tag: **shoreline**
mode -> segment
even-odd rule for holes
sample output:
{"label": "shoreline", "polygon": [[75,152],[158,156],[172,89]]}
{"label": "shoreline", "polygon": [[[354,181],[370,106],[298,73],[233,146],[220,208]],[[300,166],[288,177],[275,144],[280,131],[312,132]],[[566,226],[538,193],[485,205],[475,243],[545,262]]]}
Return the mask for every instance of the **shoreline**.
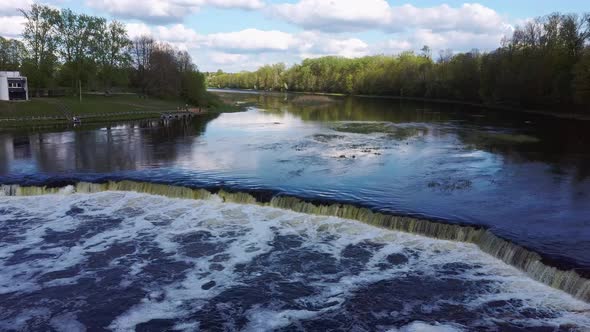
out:
{"label": "shoreline", "polygon": [[81,102],[72,96],[51,98],[33,98],[28,101],[15,102],[11,101],[0,101],[0,129],[31,128],[58,126],[67,126],[91,123],[105,123],[121,121],[148,120],[157,119],[188,118],[205,114],[212,114],[241,111],[241,108],[235,105],[222,104],[206,107],[199,107],[187,106],[183,101],[152,98],[150,99],[140,98],[134,94],[115,95],[108,97],[95,94],[85,94],[85,99]]}
{"label": "shoreline", "polygon": [[0,118],[0,129],[39,128],[54,126],[63,126],[106,123],[122,121],[149,120],[153,120],[162,119],[162,116],[170,117],[175,119],[180,118],[189,118],[214,113],[206,110],[196,113],[175,110],[169,111],[128,112],[105,114],[78,116],[81,121],[80,123],[76,123],[71,120],[64,117],[41,117],[19,118]]}
{"label": "shoreline", "polygon": [[16,184],[0,184],[0,194],[7,196],[34,196],[67,192],[82,193],[93,193],[107,191],[129,191],[173,198],[194,199],[200,200],[216,197],[225,202],[266,206],[310,214],[339,217],[354,220],[375,226],[397,231],[415,234],[437,239],[455,241],[475,244],[484,252],[520,270],[533,279],[565,292],[580,300],[590,303],[590,276],[575,270],[580,268],[565,267],[539,253],[496,235],[487,228],[480,226],[425,219],[418,216],[397,215],[365,207],[361,205],[317,200],[288,195],[269,191],[237,191],[221,188],[194,188],[182,186],[128,180],[91,182],[68,181],[41,186],[23,186]]}
{"label": "shoreline", "polygon": [[347,97],[351,97],[373,99],[416,101],[443,104],[452,104],[468,106],[497,111],[507,111],[540,115],[553,117],[563,119],[575,120],[590,121],[590,114],[574,113],[560,113],[544,110],[527,109],[518,107],[472,102],[459,100],[438,99],[419,97],[386,96],[378,95],[352,94],[318,92],[282,91],[268,91],[248,89],[224,89],[212,88],[207,90],[213,93],[246,93],[266,95],[279,94],[315,95],[320,96]]}

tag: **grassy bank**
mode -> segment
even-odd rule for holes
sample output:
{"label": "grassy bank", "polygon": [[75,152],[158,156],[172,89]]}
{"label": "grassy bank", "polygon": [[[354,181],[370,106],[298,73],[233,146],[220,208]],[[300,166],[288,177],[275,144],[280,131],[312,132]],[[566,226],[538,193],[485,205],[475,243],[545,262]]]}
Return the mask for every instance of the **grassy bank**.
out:
{"label": "grassy bank", "polygon": [[[180,99],[141,98],[134,94],[125,94],[108,96],[100,95],[84,94],[81,102],[77,96],[50,98],[34,98],[26,102],[10,102],[0,101],[0,127],[22,127],[70,123],[73,116],[81,118],[83,122],[101,122],[158,118],[164,113],[175,112],[186,106],[186,102]],[[228,112],[240,110],[233,105],[228,105],[217,99],[213,99],[209,107],[203,110],[209,112]]]}

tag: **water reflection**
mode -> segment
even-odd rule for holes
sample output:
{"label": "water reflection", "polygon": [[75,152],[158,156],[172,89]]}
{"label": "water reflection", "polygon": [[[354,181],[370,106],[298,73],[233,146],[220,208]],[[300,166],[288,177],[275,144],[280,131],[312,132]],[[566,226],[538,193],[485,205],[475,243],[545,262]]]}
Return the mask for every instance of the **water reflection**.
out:
{"label": "water reflection", "polygon": [[[37,172],[46,173],[61,173],[69,171],[104,173],[131,170],[137,170],[169,164],[183,154],[190,153],[190,146],[195,139],[203,133],[208,122],[214,119],[218,115],[209,115],[187,120],[159,121],[145,121],[97,126],[87,126],[61,132],[20,132],[6,133],[0,136],[0,174]],[[27,165],[23,170],[22,163]]]}
{"label": "water reflection", "polygon": [[[331,96],[318,103],[296,102],[300,95],[286,94],[251,94],[219,92],[226,99],[256,105],[267,112],[279,114],[289,113],[304,121],[315,122],[360,121],[382,121],[401,124],[410,123],[425,123],[437,125],[431,134],[438,136],[450,134],[456,135],[464,145],[496,154],[501,154],[512,162],[540,162],[551,164],[550,169],[558,174],[573,167],[577,180],[586,179],[590,174],[590,122],[584,121],[558,119],[538,114],[487,110],[473,106],[450,104],[437,104],[413,101]],[[490,133],[495,134],[503,133],[514,136],[526,136],[535,139],[528,141],[494,139],[485,139]]]}

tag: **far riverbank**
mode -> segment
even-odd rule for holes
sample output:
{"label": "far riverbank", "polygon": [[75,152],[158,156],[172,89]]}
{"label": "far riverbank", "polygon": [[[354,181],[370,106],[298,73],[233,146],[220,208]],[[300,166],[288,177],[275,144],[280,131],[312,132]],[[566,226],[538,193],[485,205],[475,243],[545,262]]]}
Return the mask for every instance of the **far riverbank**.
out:
{"label": "far riverbank", "polygon": [[277,91],[268,91],[248,89],[227,89],[209,88],[208,91],[222,93],[241,93],[270,94],[285,94],[283,93],[302,95],[312,95],[334,97],[345,97],[349,96],[353,97],[379,99],[416,101],[429,102],[443,104],[452,104],[470,106],[485,109],[516,112],[536,114],[544,115],[564,119],[573,119],[577,120],[590,121],[590,114],[586,114],[577,112],[571,112],[559,113],[555,111],[548,110],[532,109],[503,105],[472,102],[458,100],[423,98],[411,97],[391,96],[373,95],[357,94],[351,95],[338,93],[316,92],[309,92],[289,91],[285,92]]}

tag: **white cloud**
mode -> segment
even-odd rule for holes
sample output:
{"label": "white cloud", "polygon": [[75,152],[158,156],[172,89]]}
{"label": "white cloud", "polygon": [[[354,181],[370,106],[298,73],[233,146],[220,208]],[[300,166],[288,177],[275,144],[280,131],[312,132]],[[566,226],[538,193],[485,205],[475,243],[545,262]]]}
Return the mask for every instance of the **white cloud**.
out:
{"label": "white cloud", "polygon": [[368,44],[359,39],[355,38],[350,38],[348,39],[330,39],[323,45],[322,49],[325,53],[338,55],[340,56],[352,58],[353,57],[359,57],[364,56],[369,54],[369,48]]}
{"label": "white cloud", "polygon": [[260,0],[178,0],[174,1],[160,0],[143,0],[139,3],[135,0],[87,0],[86,3],[90,7],[102,10],[114,16],[127,19],[136,19],[147,22],[156,23],[166,23],[179,22],[185,17],[194,13],[202,7],[209,6],[221,8],[228,8],[251,10],[262,8],[265,4]]}
{"label": "white cloud", "polygon": [[374,44],[371,49],[371,54],[398,54],[405,51],[413,50],[417,49],[416,43],[412,43],[412,42],[406,39],[390,39]]}
{"label": "white cloud", "polygon": [[156,34],[159,38],[170,42],[193,43],[197,43],[201,37],[193,29],[188,28],[181,24],[176,24],[171,26],[159,26],[155,28]]}
{"label": "white cloud", "polygon": [[209,54],[211,62],[218,65],[233,65],[240,64],[250,59],[247,55],[219,52],[213,52]]}
{"label": "white cloud", "polygon": [[200,1],[191,1],[201,6],[209,5],[220,8],[232,8],[250,10],[259,9],[265,6],[264,2],[261,0],[204,0]]}
{"label": "white cloud", "polygon": [[33,2],[32,0],[25,0],[20,2],[12,1],[0,1],[0,36],[7,38],[15,38],[19,37],[22,33],[23,29],[23,25],[25,21],[20,12],[19,9],[28,9]]}
{"label": "white cloud", "polygon": [[181,24],[166,26],[150,26],[144,23],[127,23],[128,35],[133,38],[143,35],[149,35],[159,41],[166,42],[178,48],[193,51],[193,57],[199,66],[209,70],[222,66],[227,70],[253,69],[257,66],[268,63],[281,62],[294,63],[305,57],[316,57],[328,55],[333,55],[347,57],[358,57],[367,55],[371,53],[371,48],[366,42],[357,38],[344,38],[339,35],[332,35],[315,32],[290,33],[274,30],[247,29],[239,31],[223,33],[201,34]]}
{"label": "white cloud", "polygon": [[454,30],[437,32],[427,29],[419,29],[413,34],[414,48],[417,49],[423,45],[427,45],[434,51],[445,49],[449,48],[453,50],[467,51],[476,48],[482,50],[489,50],[499,47],[502,38],[505,34],[500,32],[496,33],[478,33]]}
{"label": "white cloud", "polygon": [[21,16],[5,16],[0,18],[0,36],[4,37],[13,38],[19,37],[22,33],[23,29],[23,24],[25,23],[25,19]]}
{"label": "white cloud", "polygon": [[278,4],[271,7],[268,12],[298,26],[308,29],[330,32],[352,32],[366,30],[381,30],[387,32],[396,32],[414,29],[453,30],[487,33],[505,29],[507,25],[506,20],[492,9],[476,3],[466,3],[459,7],[451,7],[445,4],[433,7],[420,8],[409,4],[394,7],[384,0],[366,0],[362,1],[350,0],[301,0],[294,4]]}
{"label": "white cloud", "polygon": [[181,24],[176,24],[168,26],[150,26],[143,23],[126,23],[129,38],[134,39],[141,36],[150,36],[157,41],[165,42],[181,50],[189,50],[199,48],[202,41],[203,37],[193,30]]}
{"label": "white cloud", "polygon": [[[195,57],[196,61],[200,61],[200,67],[206,70],[215,70],[220,67],[227,71],[254,70],[262,65],[281,62],[289,64],[298,63],[301,59],[331,55],[349,57],[357,57],[370,54],[370,45],[357,38],[343,38],[337,35],[334,36],[316,32],[304,32],[292,34],[282,32],[273,36],[269,31],[259,31],[255,32],[245,31],[240,31],[235,33],[223,34],[223,38],[219,38],[220,33],[204,36],[202,48]],[[246,41],[248,36],[269,37],[264,39],[250,38],[254,40],[263,40],[262,44],[240,43],[240,40]],[[278,43],[272,45],[273,40]]]}
{"label": "white cloud", "polygon": [[156,40],[166,42],[180,49],[192,51],[194,59],[201,68],[212,70],[221,66],[226,70],[254,69],[256,65],[278,62],[294,63],[304,58],[312,58],[330,55],[352,58],[375,54],[396,54],[410,50],[418,51],[423,45],[429,45],[435,56],[439,50],[449,48],[462,51],[476,48],[487,50],[497,47],[503,35],[502,33],[480,33],[450,30],[435,31],[430,29],[416,29],[399,38],[391,38],[370,44],[358,38],[345,37],[340,34],[328,34],[316,31],[307,31],[292,33],[275,30],[246,29],[241,31],[207,34],[200,34],[192,29],[181,24],[165,26],[150,26],[143,23],[128,23],[127,27],[131,38],[141,35],[151,35]]}
{"label": "white cloud", "polygon": [[491,9],[480,4],[471,4],[467,3],[458,8],[454,8],[444,4],[439,6],[426,8],[420,8],[407,4],[400,7],[391,8],[392,14],[392,20],[386,28],[396,30],[407,28],[415,28],[439,30],[454,30],[476,32],[481,33],[490,32],[494,32],[505,29],[508,24],[498,13]]}
{"label": "white cloud", "polygon": [[501,40],[505,34],[510,34],[512,30],[508,29],[503,32],[489,33],[478,33],[472,32],[451,30],[447,31],[436,31],[429,29],[417,29],[401,38],[393,38],[372,44],[370,54],[398,54],[405,51],[418,51],[425,45],[429,46],[435,58],[440,50],[450,49],[454,51],[468,51],[475,49],[486,51],[499,47]]}
{"label": "white cloud", "polygon": [[316,57],[326,55],[334,55],[348,57],[357,57],[369,54],[369,45],[363,41],[357,38],[345,38],[313,32],[304,32],[293,34],[274,30],[270,31],[266,31],[254,29],[248,29],[237,32],[223,33],[218,33],[207,35],[203,37],[203,45],[209,48],[222,51],[224,53],[240,54],[249,53],[279,53],[287,56],[287,53],[302,56]]}
{"label": "white cloud", "polygon": [[[392,6],[386,0],[298,0],[292,3],[283,2],[279,4],[266,6],[263,0],[146,0],[141,2],[128,0],[86,0],[86,4],[120,18],[137,19],[144,22],[127,21],[128,34],[132,39],[141,35],[151,35],[156,40],[166,42],[180,49],[190,51],[197,65],[207,70],[221,68],[232,71],[255,68],[264,64],[280,62],[291,64],[299,61],[303,58],[331,55],[347,57],[358,57],[373,54],[396,54],[409,50],[417,51],[424,45],[430,45],[435,57],[439,50],[449,48],[458,51],[466,51],[475,48],[489,50],[498,46],[502,37],[511,33],[512,25],[494,10],[479,4],[468,3],[458,6],[441,5],[432,7],[418,7],[411,5]],[[201,34],[179,21],[206,6],[221,8],[237,8],[249,10],[267,8],[266,12],[302,28],[298,33],[252,27],[238,31]],[[28,6],[33,0],[24,0],[18,3],[0,0],[0,35],[14,39],[21,34],[24,20],[16,8]],[[380,31],[381,40],[367,42],[357,32],[367,30]],[[88,12],[87,8],[79,11]]]}
{"label": "white cloud", "polygon": [[391,19],[391,13],[389,4],[384,0],[365,0],[361,1],[353,0],[302,0],[294,4],[279,4],[272,7],[271,13],[275,14],[290,22],[308,29],[334,32],[343,31],[356,31],[387,24]]}
{"label": "white cloud", "polygon": [[143,23],[127,23],[126,26],[129,38],[134,39],[138,37],[148,35],[150,36],[154,36],[154,33],[152,31],[151,27]]}
{"label": "white cloud", "polygon": [[144,0],[140,2],[133,0],[87,0],[87,5],[107,12],[114,16],[129,19],[136,19],[151,22],[157,22],[166,23],[180,21],[184,16],[192,14],[197,8],[189,7],[172,2],[157,0]]}
{"label": "white cloud", "polygon": [[202,47],[225,54],[277,52],[296,49],[300,44],[296,36],[289,33],[273,30],[268,31],[255,29],[247,29],[234,32],[220,33],[216,33],[205,35],[198,34],[196,31],[181,24],[152,26],[142,23],[128,23],[127,26],[129,37],[133,39],[139,36],[146,35],[152,36],[155,40],[165,42],[184,49],[193,49]]}
{"label": "white cloud", "polygon": [[19,9],[28,9],[33,2],[32,0],[14,1],[6,0],[4,1],[0,1],[0,16],[15,16],[20,15]]}
{"label": "white cloud", "polygon": [[222,50],[228,53],[253,52],[262,52],[285,51],[297,46],[299,42],[292,34],[274,30],[266,31],[255,29],[246,29],[238,32],[220,33],[209,34],[205,38],[205,44],[209,47],[216,49]]}
{"label": "white cloud", "polygon": [[337,36],[333,36],[315,32],[305,32],[297,35],[297,39],[299,40],[298,49],[300,58],[311,58],[329,55],[341,56],[351,58],[364,56],[370,54],[370,49],[367,43],[357,38],[342,38]]}
{"label": "white cloud", "polygon": [[[300,56],[315,57],[329,54],[350,57],[355,57],[371,54],[396,54],[410,50],[417,51],[424,45],[430,46],[434,53],[447,48],[459,51],[464,51],[476,48],[483,50],[490,50],[498,47],[503,36],[508,35],[512,32],[512,27],[505,18],[492,9],[477,3],[466,3],[460,6],[452,7],[446,4],[430,7],[418,7],[410,4],[393,6],[384,0],[299,0],[294,3],[286,3],[270,6],[267,13],[308,30],[298,35],[299,44],[308,46],[300,48]],[[335,35],[327,36],[331,33],[357,32],[376,29],[392,36],[387,39],[369,44],[356,38],[340,38]]]}

